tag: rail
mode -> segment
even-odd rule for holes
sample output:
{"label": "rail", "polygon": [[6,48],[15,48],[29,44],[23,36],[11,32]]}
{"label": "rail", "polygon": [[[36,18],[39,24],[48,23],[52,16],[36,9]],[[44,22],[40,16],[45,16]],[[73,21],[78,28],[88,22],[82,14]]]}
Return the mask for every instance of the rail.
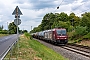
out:
{"label": "rail", "polygon": [[90,58],[90,47],[86,46],[79,45],[75,44],[68,44],[64,46],[61,47],[67,50],[69,50],[73,52],[77,53]]}

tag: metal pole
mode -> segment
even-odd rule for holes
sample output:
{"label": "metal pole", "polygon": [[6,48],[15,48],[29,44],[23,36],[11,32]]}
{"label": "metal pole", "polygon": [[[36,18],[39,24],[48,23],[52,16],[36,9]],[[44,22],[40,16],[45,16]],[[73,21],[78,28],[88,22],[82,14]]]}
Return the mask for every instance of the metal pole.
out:
{"label": "metal pole", "polygon": [[[17,13],[17,43],[18,51],[19,53],[19,49],[18,38],[18,7],[16,11]],[[17,60],[18,58],[18,52],[17,54]]]}
{"label": "metal pole", "polygon": [[18,34],[18,8],[17,10],[17,36]]}
{"label": "metal pole", "polygon": [[[19,23],[18,25],[18,21],[20,17],[20,16],[17,15],[22,15],[22,13],[18,7],[17,5],[15,9],[12,14],[13,16],[14,14],[17,21],[15,22],[17,27],[17,51],[18,49],[17,55],[19,51],[19,41],[18,43],[19,37],[19,32],[18,27]],[[18,59],[18,54],[17,57]],[[21,21],[20,20],[20,22],[21,22]]]}
{"label": "metal pole", "polygon": [[31,25],[31,29],[32,31],[32,27]]}
{"label": "metal pole", "polygon": [[8,23],[7,21],[7,34],[9,34]]}
{"label": "metal pole", "polygon": [[[72,26],[73,28],[74,26],[74,17],[72,20]],[[72,28],[72,32],[74,29]]]}

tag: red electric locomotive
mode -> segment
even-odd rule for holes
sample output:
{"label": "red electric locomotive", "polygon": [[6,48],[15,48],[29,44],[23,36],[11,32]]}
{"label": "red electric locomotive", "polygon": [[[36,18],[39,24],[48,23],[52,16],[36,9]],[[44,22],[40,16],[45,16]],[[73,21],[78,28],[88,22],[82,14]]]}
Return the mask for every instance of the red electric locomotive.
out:
{"label": "red electric locomotive", "polygon": [[56,29],[46,30],[44,33],[44,40],[49,40],[54,42],[58,44],[66,44],[68,41],[68,37],[66,31],[66,29],[64,28],[54,28]]}

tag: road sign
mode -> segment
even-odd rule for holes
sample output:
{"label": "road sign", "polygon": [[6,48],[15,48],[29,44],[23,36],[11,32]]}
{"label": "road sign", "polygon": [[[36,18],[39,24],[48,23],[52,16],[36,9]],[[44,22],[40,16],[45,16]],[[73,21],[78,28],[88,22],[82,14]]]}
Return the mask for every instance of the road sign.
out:
{"label": "road sign", "polygon": [[13,15],[22,15],[22,13],[17,5],[15,9],[12,14]]}
{"label": "road sign", "polygon": [[16,16],[15,14],[15,18],[18,18],[16,17],[20,18],[20,15]]}
{"label": "road sign", "polygon": [[[16,25],[20,25],[21,23],[21,19],[15,19],[14,20],[14,24]],[[16,21],[18,20],[18,22]]]}

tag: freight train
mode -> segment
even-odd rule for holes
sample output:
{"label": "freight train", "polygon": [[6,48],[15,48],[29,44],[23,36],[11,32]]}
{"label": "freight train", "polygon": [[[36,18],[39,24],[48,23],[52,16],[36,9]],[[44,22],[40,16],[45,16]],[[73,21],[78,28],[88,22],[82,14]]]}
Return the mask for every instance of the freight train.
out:
{"label": "freight train", "polygon": [[67,32],[65,28],[56,28],[52,29],[39,32],[34,33],[30,34],[34,37],[32,38],[36,38],[42,40],[49,41],[59,44],[67,44],[68,43],[68,39]]}

